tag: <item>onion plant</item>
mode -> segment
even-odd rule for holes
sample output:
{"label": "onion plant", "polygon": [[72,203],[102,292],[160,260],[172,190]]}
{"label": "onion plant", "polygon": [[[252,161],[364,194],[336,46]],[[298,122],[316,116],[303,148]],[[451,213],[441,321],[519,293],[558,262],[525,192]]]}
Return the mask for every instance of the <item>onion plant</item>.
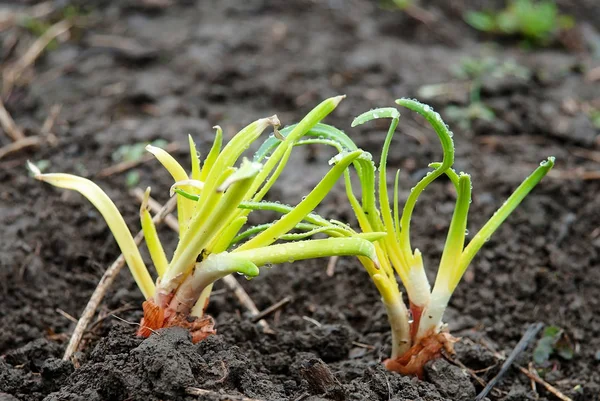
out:
{"label": "onion plant", "polygon": [[[194,143],[189,137],[191,168],[189,173],[166,151],[150,145],[147,148],[171,174],[175,182],[171,194],[177,193],[177,212],[179,223],[179,241],[172,255],[168,257],[160,242],[145,201],[140,212],[142,230],[157,277],[155,281],[147,268],[128,228],[118,209],[102,189],[90,180],[69,174],[43,174],[31,163],[30,168],[37,179],[59,187],[78,191],[88,199],[101,213],[113,234],[136,282],[146,300],[143,306],[144,314],[138,334],[148,336],[152,331],[163,327],[180,326],[188,328],[195,342],[214,332],[212,318],[203,315],[214,281],[235,272],[251,277],[258,275],[260,266],[310,258],[339,255],[358,255],[378,267],[377,256],[372,242],[386,235],[380,232],[357,233],[342,223],[326,220],[311,213],[353,161],[364,157],[361,150],[343,153],[332,160],[333,167],[303,200],[294,207],[262,200],[279,177],[296,143],[322,119],[334,110],[343,97],[339,96],[323,101],[283,137],[277,130],[279,122],[276,116],[257,120],[240,131],[222,149],[223,135],[218,127],[213,145],[202,164]],[[243,158],[238,168],[234,167],[244,152],[269,127],[273,127],[275,134],[271,137],[279,145],[270,152],[261,152],[253,161]],[[277,209],[284,215],[276,221],[242,231],[250,212],[259,209]],[[330,235],[325,239],[307,239],[318,231]]]}
{"label": "onion plant", "polygon": [[[377,288],[387,313],[391,328],[392,356],[384,362],[388,369],[405,374],[422,375],[424,363],[440,355],[443,347],[451,353],[455,339],[447,331],[442,319],[451,296],[476,253],[525,197],[549,171],[553,166],[555,158],[549,157],[523,182],[470,241],[466,245],[467,217],[471,199],[471,177],[464,172],[456,173],[452,168],[454,161],[454,145],[451,132],[438,114],[430,107],[415,100],[399,99],[398,104],[424,116],[437,133],[443,149],[443,157],[441,162],[429,164],[432,170],[412,188],[401,210],[398,197],[399,171],[395,174],[393,202],[390,202],[387,179],[387,158],[393,136],[399,123],[400,113],[396,108],[382,108],[369,111],[357,117],[352,123],[353,127],[376,119],[389,118],[391,122],[383,147],[378,169],[367,152],[351,162],[360,181],[361,195],[360,200],[354,195],[349,169],[344,174],[347,198],[354,211],[363,234],[385,232],[385,236],[374,242],[376,258],[358,257]],[[426,275],[421,251],[412,248],[410,240],[410,224],[413,211],[420,195],[432,182],[442,175],[446,175],[454,185],[458,196],[433,290]],[[295,144],[324,144],[333,146],[343,155],[358,151],[356,145],[345,133],[325,124],[318,124]],[[278,141],[270,137],[258,151],[257,156],[278,146]],[[409,305],[405,303],[396,277],[399,277],[407,293]],[[293,126],[280,131],[284,136],[291,132]],[[348,230],[344,235],[357,235]]]}
{"label": "onion plant", "polygon": [[[548,172],[553,166],[555,158],[549,157],[521,184],[471,240],[467,242],[467,218],[470,205],[472,188],[470,175],[463,172],[457,173],[451,168],[454,162],[454,146],[451,132],[438,114],[430,107],[415,100],[398,99],[397,104],[422,115],[433,128],[439,138],[443,151],[442,162],[429,164],[432,169],[412,188],[401,210],[398,200],[398,171],[395,177],[393,207],[390,207],[387,182],[387,159],[392,138],[399,122],[400,113],[394,107],[372,110],[361,115],[354,120],[353,127],[375,119],[390,118],[391,122],[382,150],[377,184],[373,166],[355,169],[360,181],[363,197],[361,203],[354,197],[350,180],[346,179],[347,194],[363,233],[385,231],[387,235],[375,244],[380,268],[375,268],[370,260],[361,259],[375,284],[386,308],[392,331],[392,356],[384,362],[388,369],[407,374],[421,375],[425,362],[440,355],[442,347],[451,352],[454,339],[447,331],[442,319],[450,299],[464,273],[476,254],[503,222]],[[433,289],[426,276],[421,252],[411,247],[410,228],[411,218],[419,196],[434,180],[445,174],[454,185],[457,194],[455,206]],[[409,306],[405,305],[395,276],[400,277],[408,296]],[[379,196],[377,209],[374,196],[376,184]]]}

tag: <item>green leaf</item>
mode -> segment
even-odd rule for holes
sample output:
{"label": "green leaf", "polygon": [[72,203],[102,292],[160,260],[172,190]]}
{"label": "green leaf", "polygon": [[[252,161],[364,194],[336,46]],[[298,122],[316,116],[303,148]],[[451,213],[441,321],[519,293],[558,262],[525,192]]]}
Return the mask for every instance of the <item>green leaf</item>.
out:
{"label": "green leaf", "polygon": [[542,338],[538,341],[534,350],[533,357],[536,364],[541,365],[545,365],[548,361],[552,354],[556,354],[560,357],[566,360],[571,360],[574,355],[574,350],[570,341],[561,328],[556,326],[549,326],[545,328]]}
{"label": "green leaf", "polygon": [[[321,123],[317,123],[300,138],[309,138],[316,141],[314,143],[319,143],[316,140],[323,140],[323,142],[336,147],[338,151],[351,150],[349,151],[358,150],[353,141],[342,131],[332,126]],[[258,162],[262,162],[266,158],[280,145],[282,141],[274,135],[270,135],[263,143],[254,155],[253,160]],[[290,133],[294,131],[298,124],[294,124],[279,130],[279,134],[284,138],[288,137]],[[308,139],[303,141],[303,143],[299,140],[295,145],[296,146],[306,143],[311,143]]]}
{"label": "green leaf", "polygon": [[491,32],[495,30],[495,20],[493,16],[487,13],[482,12],[468,11],[464,17],[466,22],[474,28],[481,31],[487,32]]}
{"label": "green leaf", "polygon": [[538,365],[544,365],[549,359],[553,351],[554,338],[550,336],[551,337],[542,337],[538,342],[533,352],[533,358],[534,362]]}
{"label": "green leaf", "polygon": [[140,176],[139,171],[135,170],[131,170],[133,171],[128,172],[126,176],[126,185],[128,188],[132,188],[136,186],[140,181]]}
{"label": "green leaf", "polygon": [[254,247],[263,247],[271,244],[277,240],[281,235],[285,234],[305,218],[324,198],[334,185],[339,177],[341,176],[348,166],[351,163],[364,152],[357,150],[346,154],[339,158],[338,163],[332,168],[315,188],[292,210],[281,218],[270,227],[263,232],[241,246],[237,249],[250,249]]}
{"label": "green leaf", "polygon": [[541,162],[539,167],[528,177],[522,183],[495,213],[490,219],[472,239],[465,249],[460,259],[460,269],[464,271],[472,260],[476,254],[483,245],[514,210],[542,179],[554,166],[555,157],[550,157],[546,160]]}
{"label": "green leaf", "polygon": [[352,121],[351,127],[355,127],[376,119],[387,118],[396,119],[400,119],[400,114],[396,108],[388,107],[390,108],[380,108],[371,110],[361,114]]}

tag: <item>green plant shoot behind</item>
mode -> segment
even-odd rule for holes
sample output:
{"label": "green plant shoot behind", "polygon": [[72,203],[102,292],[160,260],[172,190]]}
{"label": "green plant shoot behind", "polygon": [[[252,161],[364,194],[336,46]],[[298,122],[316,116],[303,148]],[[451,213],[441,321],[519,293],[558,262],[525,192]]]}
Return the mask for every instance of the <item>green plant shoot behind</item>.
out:
{"label": "green plant shoot behind", "polygon": [[530,44],[539,45],[549,45],[561,30],[566,30],[574,27],[574,21],[572,17],[560,14],[557,6],[554,0],[511,0],[505,9],[498,11],[481,12],[473,11],[465,13],[465,19],[468,24],[481,31],[506,35],[519,35],[526,39]]}

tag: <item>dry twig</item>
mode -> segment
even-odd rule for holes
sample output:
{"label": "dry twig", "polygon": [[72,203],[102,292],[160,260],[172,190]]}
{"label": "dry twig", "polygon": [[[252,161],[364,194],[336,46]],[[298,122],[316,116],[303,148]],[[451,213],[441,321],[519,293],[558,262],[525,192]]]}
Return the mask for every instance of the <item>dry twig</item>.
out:
{"label": "dry twig", "polygon": [[465,365],[457,358],[453,358],[449,355],[443,354],[444,358],[451,363],[454,364],[459,367],[465,371],[475,380],[476,380],[481,387],[484,387],[488,384],[472,370]]}
{"label": "dry twig", "polygon": [[559,170],[555,169],[549,172],[548,176],[553,178],[565,180],[581,180],[585,181],[592,180],[596,180],[600,179],[600,171],[592,171],[586,170],[579,168],[568,170]]}
{"label": "dry twig", "polygon": [[[0,160],[8,155],[30,147],[36,147],[47,143],[52,145],[56,144],[56,136],[51,132],[62,106],[60,105],[53,105],[40,131],[40,134],[36,136],[30,136],[19,139],[12,143],[0,148]],[[2,114],[1,112],[2,108],[0,108],[0,119]]]}
{"label": "dry twig", "polygon": [[333,276],[335,273],[335,269],[339,256],[331,256],[329,260],[327,265],[326,274],[329,277],[333,277]]}
{"label": "dry twig", "polygon": [[0,97],[0,123],[3,129],[6,133],[13,141],[17,141],[25,138],[25,137],[21,129],[17,126],[9,112],[6,109],[4,103]]}
{"label": "dry twig", "polygon": [[64,317],[68,320],[73,321],[71,322],[77,323],[77,319],[75,318],[71,315],[63,310],[59,308],[55,308],[56,312],[60,314],[60,315]]}
{"label": "dry twig", "polygon": [[117,314],[132,310],[137,310],[138,308],[137,306],[133,306],[129,304],[126,304],[107,313],[103,315],[99,314],[99,316],[89,327],[86,331],[87,332],[91,332],[105,320],[113,315],[117,315]]}
{"label": "dry twig", "polygon": [[543,324],[538,322],[530,325],[526,331],[509,356],[504,362],[498,374],[491,380],[488,383],[475,399],[475,401],[479,401],[483,400],[499,381],[513,363],[516,358],[526,349],[531,340],[533,340],[537,334],[542,328]]}
{"label": "dry twig", "polygon": [[[138,160],[126,161],[121,162],[114,165],[101,170],[97,175],[99,177],[107,177],[116,174],[122,173],[130,169],[149,161],[154,160],[154,155],[148,154],[142,157]],[[179,145],[176,143],[169,143],[165,148],[166,151],[170,153],[177,151],[179,149]]]}
{"label": "dry twig", "polygon": [[[63,360],[70,360],[72,355],[76,352],[78,348],[84,333],[85,332],[99,305],[118,274],[125,264],[125,257],[121,254],[105,272],[89,300],[77,324],[64,354]],[[160,224],[164,219],[168,215],[176,208],[176,198],[171,198],[157,213],[153,218],[155,224]],[[141,230],[134,238],[136,244],[139,246],[143,238],[143,233]]]}
{"label": "dry twig", "polygon": [[569,152],[578,157],[583,158],[600,163],[600,152],[583,148],[573,148],[569,150]]}
{"label": "dry twig", "polygon": [[206,396],[219,397],[219,399],[225,399],[229,401],[264,401],[259,399],[249,398],[241,396],[225,395],[215,391],[197,388],[190,387],[186,389],[186,394],[194,396]]}
{"label": "dry twig", "polygon": [[5,69],[3,73],[3,79],[4,83],[3,88],[3,93],[4,97],[11,92],[14,85],[25,71],[33,64],[43,51],[55,38],[68,31],[72,26],[72,22],[68,20],[62,20],[48,28],[30,47],[20,59],[15,62],[15,64]]}
{"label": "dry twig", "polygon": [[39,19],[44,17],[50,14],[54,11],[54,6],[52,1],[48,1],[41,3],[37,4],[31,7],[25,11],[0,11],[0,32],[12,27],[16,24],[18,20],[24,17]]}
{"label": "dry twig", "polygon": [[536,374],[531,372],[525,368],[518,365],[514,365],[531,380],[541,385],[549,392],[562,401],[572,401],[572,399],[566,396],[555,387],[551,385],[542,379]]}
{"label": "dry twig", "polygon": [[292,300],[292,297],[288,296],[287,296],[276,303],[270,306],[252,317],[251,321],[254,322],[258,321],[273,313],[281,308]]}
{"label": "dry twig", "polygon": [[52,134],[52,130],[60,113],[62,109],[62,104],[56,104],[51,107],[47,117],[42,126],[40,133],[41,136],[55,136]]}
{"label": "dry twig", "polygon": [[0,159],[1,159],[13,153],[29,148],[38,146],[43,142],[44,138],[37,136],[29,136],[9,144],[1,148],[0,149]]}
{"label": "dry twig", "polygon": [[[250,312],[253,317],[260,313],[260,312],[253,301],[244,289],[232,275],[228,275],[222,279],[226,286],[234,293],[241,305],[245,307]],[[172,216],[167,216],[165,220],[167,226],[177,233],[179,232],[179,226],[177,220]],[[274,334],[275,332],[265,320],[262,319],[257,322],[262,328],[264,333],[269,334]],[[135,188],[132,193],[138,200],[141,203],[145,192],[139,188]],[[149,197],[148,202],[149,210],[156,210],[162,206],[153,199]],[[170,199],[177,199],[175,197]]]}

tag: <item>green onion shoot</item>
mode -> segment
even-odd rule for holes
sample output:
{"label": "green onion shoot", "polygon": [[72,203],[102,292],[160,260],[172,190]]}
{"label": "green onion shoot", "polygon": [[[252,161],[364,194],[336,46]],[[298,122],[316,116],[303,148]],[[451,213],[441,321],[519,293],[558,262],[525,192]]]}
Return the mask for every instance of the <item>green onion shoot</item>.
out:
{"label": "green onion shoot", "polygon": [[[175,183],[171,189],[172,195],[177,197],[177,214],[179,222],[179,242],[171,256],[164,250],[147,207],[149,187],[140,211],[141,225],[157,279],[153,279],[118,209],[102,189],[90,180],[70,174],[42,174],[31,162],[29,166],[35,178],[58,187],[78,191],[90,201],[102,215],[118,243],[133,277],[146,300],[143,305],[144,313],[138,334],[146,337],[155,330],[165,327],[180,326],[190,330],[194,343],[213,333],[213,320],[204,314],[214,281],[236,272],[250,278],[258,275],[261,266],[319,257],[357,255],[378,265],[373,242],[386,234],[377,232],[358,234],[342,223],[325,220],[312,213],[351,163],[363,155],[361,150],[345,152],[333,160],[331,169],[303,200],[294,207],[262,200],[279,177],[297,143],[337,106],[344,96],[338,96],[323,101],[283,136],[276,130],[280,123],[276,116],[257,120],[240,131],[223,147],[223,132],[217,127],[214,142],[202,165],[193,140],[189,139],[191,162],[190,173],[164,150],[149,144],[146,149],[155,156],[171,175]],[[270,126],[274,129],[273,139],[278,145],[262,151],[252,161],[242,157],[243,152]],[[282,217],[270,223],[244,229],[250,212],[261,209],[282,211]],[[326,233],[329,239],[308,239],[316,233]]]}

